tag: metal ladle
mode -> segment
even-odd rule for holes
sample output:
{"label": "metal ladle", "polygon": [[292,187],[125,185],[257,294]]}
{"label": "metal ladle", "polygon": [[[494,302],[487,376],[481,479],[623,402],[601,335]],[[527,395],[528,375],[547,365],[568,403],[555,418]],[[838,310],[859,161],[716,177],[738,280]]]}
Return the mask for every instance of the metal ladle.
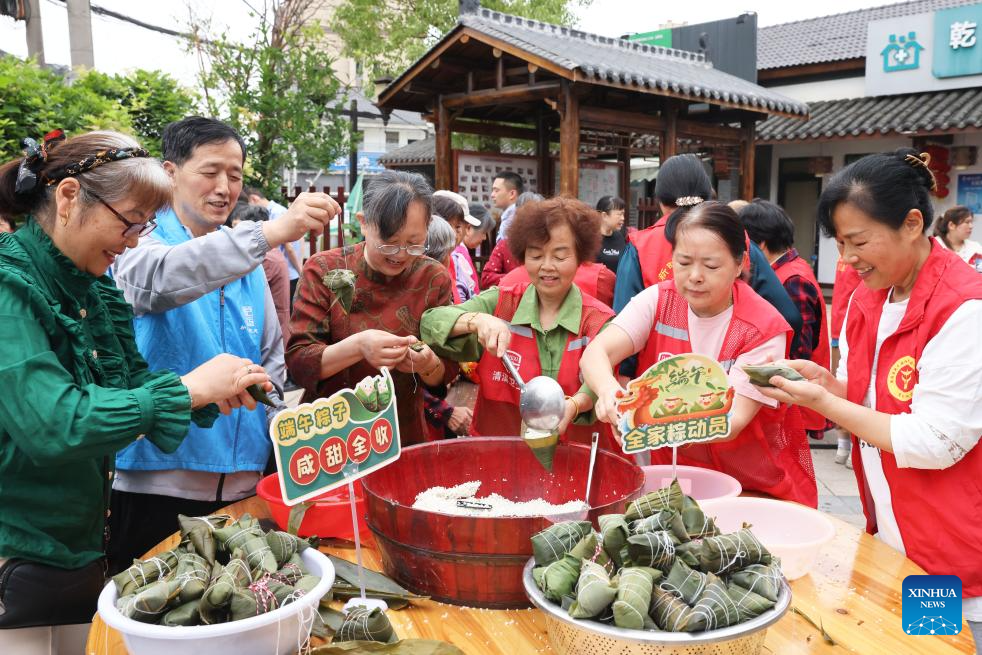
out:
{"label": "metal ladle", "polygon": [[537,376],[525,383],[507,355],[501,356],[505,367],[520,387],[520,415],[527,426],[536,430],[551,432],[561,423],[565,412],[565,395],[562,388],[557,381],[546,376]]}

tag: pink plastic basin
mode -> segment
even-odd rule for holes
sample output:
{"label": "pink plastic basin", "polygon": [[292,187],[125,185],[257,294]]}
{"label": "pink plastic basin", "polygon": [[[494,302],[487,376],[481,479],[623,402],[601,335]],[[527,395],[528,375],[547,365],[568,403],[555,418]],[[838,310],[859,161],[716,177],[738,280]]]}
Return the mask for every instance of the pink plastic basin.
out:
{"label": "pink plastic basin", "polygon": [[715,520],[717,526],[725,533],[739,530],[746,523],[750,524],[750,529],[772,554],[781,558],[781,568],[786,578],[792,580],[806,575],[814,565],[823,546],[829,543],[835,535],[835,528],[831,521],[819,511],[793,502],[751,497],[733,497],[709,500],[699,503],[704,512]]}
{"label": "pink plastic basin", "polygon": [[[717,498],[737,497],[743,491],[740,482],[731,476],[714,470],[680,465],[676,467],[678,480],[684,493],[699,501]],[[650,465],[641,467],[645,476],[644,494],[668,486],[672,481],[672,465]]]}

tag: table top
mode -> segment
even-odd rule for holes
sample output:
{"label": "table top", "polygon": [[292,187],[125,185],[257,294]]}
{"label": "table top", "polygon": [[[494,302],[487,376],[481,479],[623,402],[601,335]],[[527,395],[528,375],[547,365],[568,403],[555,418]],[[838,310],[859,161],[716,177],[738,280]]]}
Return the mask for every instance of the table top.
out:
{"label": "table top", "polygon": [[[966,624],[958,636],[905,636],[901,629],[901,581],[908,575],[925,573],[920,567],[895,550],[844,522],[829,516],[837,531],[834,540],[824,547],[812,572],[792,582],[792,606],[801,613],[789,612],[767,631],[764,651],[782,655],[861,653],[886,653],[892,655],[975,653],[973,640]],[[539,610],[486,610],[453,606],[432,601],[419,601],[407,609],[388,612],[396,633],[402,638],[439,639],[456,645],[470,655],[495,655],[556,654],[550,644],[543,615]],[[121,635],[106,626],[97,614],[93,620],[86,651],[87,655],[127,655]],[[246,512],[261,519],[270,517],[266,503],[255,496],[229,506],[226,512],[236,518]],[[368,534],[363,553],[365,567],[382,570],[378,550]],[[354,548],[322,547],[322,551],[354,561]],[[180,535],[174,534],[150,553],[165,551],[176,546]],[[822,626],[835,645],[827,643],[813,623]]]}

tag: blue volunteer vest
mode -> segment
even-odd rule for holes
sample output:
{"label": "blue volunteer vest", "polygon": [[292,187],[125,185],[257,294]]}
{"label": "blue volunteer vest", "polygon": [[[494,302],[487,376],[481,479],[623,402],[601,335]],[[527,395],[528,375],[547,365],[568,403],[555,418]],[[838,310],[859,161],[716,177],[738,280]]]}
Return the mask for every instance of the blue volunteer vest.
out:
{"label": "blue volunteer vest", "polygon": [[[182,376],[220,353],[229,353],[261,363],[261,342],[264,320],[266,279],[262,267],[258,266],[243,277],[188,304],[162,312],[135,317],[134,324],[137,344],[151,370],[169,369]],[[265,413],[261,404],[255,411],[236,409],[229,415],[220,415],[211,428],[201,428],[192,423],[187,436],[174,453],[165,454],[147,439],[138,440],[117,454],[117,469],[132,470],[180,469],[224,473],[264,470],[271,448]],[[192,239],[172,210],[168,209],[157,214],[158,227],[151,236],[166,244],[176,245]]]}

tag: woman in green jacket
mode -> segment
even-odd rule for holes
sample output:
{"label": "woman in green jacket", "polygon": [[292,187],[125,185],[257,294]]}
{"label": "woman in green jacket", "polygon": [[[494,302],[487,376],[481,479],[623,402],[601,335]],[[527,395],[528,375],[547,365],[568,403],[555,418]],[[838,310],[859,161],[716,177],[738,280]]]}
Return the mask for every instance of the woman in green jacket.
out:
{"label": "woman in green jacket", "polygon": [[[106,273],[116,256],[154,228],[154,212],[170,200],[170,181],[160,164],[127,135],[96,131],[67,139],[57,130],[38,143],[25,138],[26,157],[0,166],[0,214],[28,217],[25,225],[14,234],[0,234],[0,460],[0,653],[82,653],[87,628],[104,582],[103,554],[108,495],[115,451],[144,436],[169,453],[179,447],[191,420],[207,424],[222,410],[256,404],[244,390],[252,383],[272,388],[264,369],[241,358],[223,354],[182,377],[167,371],[151,372],[134,344],[131,309]],[[155,521],[173,521],[176,517],[146,517]]]}

